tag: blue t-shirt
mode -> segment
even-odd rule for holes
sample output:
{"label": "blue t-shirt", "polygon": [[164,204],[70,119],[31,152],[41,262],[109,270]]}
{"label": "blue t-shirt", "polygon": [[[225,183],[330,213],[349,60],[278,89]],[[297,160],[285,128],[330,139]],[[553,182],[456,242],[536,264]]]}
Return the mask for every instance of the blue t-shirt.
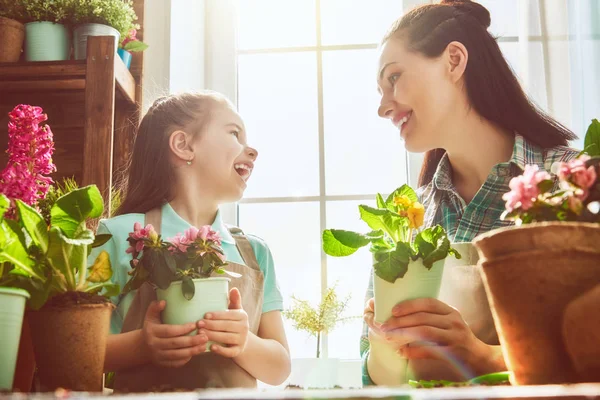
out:
{"label": "blue t-shirt", "polygon": [[[110,257],[113,272],[112,281],[120,285],[122,289],[130,277],[128,273],[131,269],[130,265],[131,255],[126,253],[128,246],[127,237],[133,230],[134,223],[138,222],[144,226],[145,214],[131,213],[100,221],[96,234],[111,234],[112,238],[102,246],[93,250],[87,262],[91,265],[102,250],[107,251]],[[261,239],[252,235],[246,235],[254,251],[257,260],[264,277],[264,299],[262,312],[279,311],[283,310],[283,299],[277,284],[272,255],[266,243]],[[176,213],[167,202],[162,208],[161,235],[165,239],[173,237],[192,226]],[[227,260],[233,262],[245,265],[243,260],[238,250],[234,239],[220,217],[220,212],[218,212],[211,228],[220,234],[222,242],[222,246]],[[112,312],[111,323],[111,334],[120,334],[124,318],[136,292],[131,292],[126,295],[115,296],[110,300],[118,307]]]}

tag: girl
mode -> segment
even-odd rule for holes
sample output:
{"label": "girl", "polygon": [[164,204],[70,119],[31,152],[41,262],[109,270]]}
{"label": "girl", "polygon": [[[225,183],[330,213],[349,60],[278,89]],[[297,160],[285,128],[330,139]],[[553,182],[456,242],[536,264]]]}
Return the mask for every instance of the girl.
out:
{"label": "girl", "polygon": [[[425,226],[440,225],[446,229],[453,242],[470,242],[478,234],[510,224],[499,219],[505,207],[501,196],[508,191],[511,178],[521,174],[525,165],[532,164],[549,171],[553,162],[574,158],[577,152],[566,147],[569,141],[576,138],[574,134],[535,107],[524,93],[494,38],[487,30],[490,24],[490,14],[482,5],[466,0],[446,0],[438,4],[424,5],[408,13],[394,24],[382,43],[378,84],[381,97],[379,115],[390,120],[399,130],[409,152],[427,152],[419,180],[419,196],[426,209]],[[487,302],[481,301],[473,305],[476,311],[456,309],[436,299],[420,299],[397,304],[391,319],[380,325],[373,322],[372,282],[364,315],[367,328],[361,342],[364,364],[364,383],[389,384],[398,378],[391,375],[388,367],[372,356],[368,350],[370,341],[386,340],[394,344],[399,354],[408,360],[417,378],[463,380],[482,374],[506,369]],[[474,273],[472,287],[459,295],[485,299],[479,275]],[[478,315],[478,324],[464,320],[462,314]]]}
{"label": "girl", "polygon": [[[290,358],[281,316],[282,298],[277,285],[272,257],[267,245],[259,238],[241,233],[239,229],[226,228],[217,209],[220,204],[239,200],[243,194],[258,154],[256,150],[248,145],[243,122],[231,103],[221,95],[211,92],[165,96],[155,101],[141,122],[132,154],[125,198],[115,217],[100,222],[98,233],[112,233],[110,241],[94,251],[109,251],[114,273],[113,280],[123,287],[128,278],[130,255],[126,254],[127,238],[135,222],[152,224],[163,237],[172,237],[192,226],[198,227],[209,224],[222,237],[222,246],[229,264],[242,270],[242,278],[232,279],[229,311],[209,314],[205,320],[185,325],[163,325],[160,318],[165,302],[157,302],[154,290],[146,283],[135,293],[113,299],[117,307],[113,313],[106,355],[105,371],[116,371],[115,391],[190,390],[206,387],[255,387],[257,379],[273,385],[282,383],[290,373]],[[208,340],[225,344],[212,346],[209,353],[203,354]],[[186,335],[198,328],[198,335]]]}

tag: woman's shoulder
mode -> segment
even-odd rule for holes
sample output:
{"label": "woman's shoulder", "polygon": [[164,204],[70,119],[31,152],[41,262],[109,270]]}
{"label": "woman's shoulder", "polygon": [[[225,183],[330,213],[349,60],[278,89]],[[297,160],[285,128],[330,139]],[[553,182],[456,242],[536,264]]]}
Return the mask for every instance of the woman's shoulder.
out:
{"label": "woman's shoulder", "polygon": [[133,229],[133,227],[136,222],[143,223],[144,221],[144,214],[134,213],[130,213],[117,216],[106,219],[100,219],[98,231],[109,231],[106,233],[110,233],[114,235],[122,235],[127,236]]}
{"label": "woman's shoulder", "polygon": [[550,148],[544,149],[543,153],[544,167],[547,171],[552,171],[552,165],[557,162],[565,162],[575,158],[579,155],[581,151],[567,146],[558,146]]}

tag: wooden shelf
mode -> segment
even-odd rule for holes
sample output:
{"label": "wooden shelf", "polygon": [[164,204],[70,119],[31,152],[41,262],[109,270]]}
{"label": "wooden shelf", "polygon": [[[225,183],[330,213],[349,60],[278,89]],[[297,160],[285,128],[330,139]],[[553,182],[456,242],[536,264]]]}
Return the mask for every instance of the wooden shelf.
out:
{"label": "wooden shelf", "polygon": [[[85,90],[88,70],[88,63],[96,60],[81,60],[79,61],[37,62],[0,63],[0,93],[7,92],[37,91]],[[134,78],[119,57],[114,56],[114,72],[116,89],[121,97],[132,104],[136,103],[136,84]]]}
{"label": "wooden shelf", "polygon": [[[116,52],[116,42],[113,36],[89,36],[87,46],[87,59],[77,61],[0,63],[0,123],[6,128],[7,114],[18,104],[29,104],[41,106],[48,115],[48,122],[54,134],[56,173],[52,176],[56,182],[65,177],[74,177],[80,185],[96,184],[105,198],[107,212],[110,212],[110,198],[113,183],[126,166],[132,149],[134,134],[140,119],[142,58],[139,52],[134,59],[134,75],[128,70]],[[0,144],[9,140],[5,129],[0,128]],[[0,151],[0,164],[5,165],[6,155]],[[140,8],[144,4],[137,0]]]}

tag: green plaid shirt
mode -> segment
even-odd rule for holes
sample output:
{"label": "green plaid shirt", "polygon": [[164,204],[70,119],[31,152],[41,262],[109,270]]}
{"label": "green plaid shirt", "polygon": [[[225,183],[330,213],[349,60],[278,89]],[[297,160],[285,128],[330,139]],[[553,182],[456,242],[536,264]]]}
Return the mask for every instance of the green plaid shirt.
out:
{"label": "green plaid shirt", "polygon": [[[556,162],[569,160],[577,156],[578,151],[562,146],[549,149],[543,149],[525,140],[525,138],[516,134],[512,158],[509,162],[497,164],[492,169],[483,185],[469,204],[464,201],[456,191],[452,182],[452,171],[447,154],[442,158],[431,182],[417,191],[420,199],[425,208],[424,227],[440,225],[447,231],[452,243],[471,242],[477,235],[494,229],[511,225],[511,221],[503,221],[500,217],[505,208],[505,203],[502,199],[503,194],[510,191],[509,183],[512,178],[522,174],[525,165],[538,165],[540,169],[550,172],[552,164]],[[368,374],[366,362],[369,350],[368,327],[364,324],[360,344],[360,349],[363,362],[363,385],[374,385]],[[371,277],[364,302],[373,297],[373,277]]]}

